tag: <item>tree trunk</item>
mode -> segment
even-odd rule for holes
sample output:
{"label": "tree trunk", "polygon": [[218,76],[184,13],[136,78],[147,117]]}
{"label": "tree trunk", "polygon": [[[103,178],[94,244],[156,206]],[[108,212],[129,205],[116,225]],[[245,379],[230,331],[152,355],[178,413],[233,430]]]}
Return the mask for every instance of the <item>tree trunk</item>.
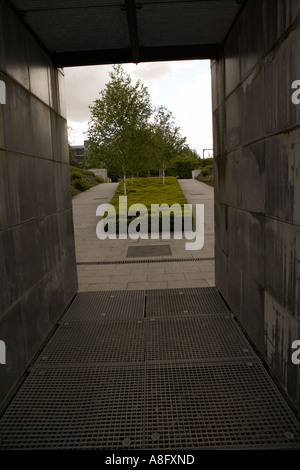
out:
{"label": "tree trunk", "polygon": [[134,176],[132,174],[132,183],[133,185],[133,180]]}
{"label": "tree trunk", "polygon": [[162,171],[163,173],[163,177],[162,175],[163,179],[163,184],[165,184],[165,167],[164,166]]}
{"label": "tree trunk", "polygon": [[124,195],[126,195],[127,194],[126,189],[126,176],[125,172],[123,176],[124,190]]}

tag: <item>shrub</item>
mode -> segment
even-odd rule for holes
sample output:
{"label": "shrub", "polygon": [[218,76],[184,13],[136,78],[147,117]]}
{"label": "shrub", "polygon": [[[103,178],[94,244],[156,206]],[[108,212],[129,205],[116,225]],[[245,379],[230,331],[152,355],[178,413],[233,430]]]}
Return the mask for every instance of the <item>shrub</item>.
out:
{"label": "shrub", "polygon": [[72,185],[71,186],[71,191],[72,197],[75,196],[81,192]]}
{"label": "shrub", "polygon": [[96,179],[97,182],[100,183],[104,183],[104,178],[99,176],[97,176]]}
{"label": "shrub", "polygon": [[84,191],[90,188],[91,188],[91,186],[89,182],[84,179],[83,179],[77,178],[79,179],[75,179],[73,182],[74,187],[80,191]]}
{"label": "shrub", "polygon": [[79,179],[82,177],[82,173],[80,171],[76,170],[72,171],[71,171],[70,175],[72,180]]}
{"label": "shrub", "polygon": [[206,166],[201,169],[201,175],[203,176],[207,176],[210,172],[211,174],[211,172],[213,168],[213,164],[210,164]]}

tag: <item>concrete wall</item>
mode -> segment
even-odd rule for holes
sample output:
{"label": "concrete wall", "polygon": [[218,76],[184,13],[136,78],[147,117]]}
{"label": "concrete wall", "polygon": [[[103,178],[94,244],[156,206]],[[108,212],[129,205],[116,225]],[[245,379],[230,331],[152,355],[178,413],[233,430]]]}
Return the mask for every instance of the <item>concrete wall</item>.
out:
{"label": "concrete wall", "polygon": [[0,339],[6,343],[6,365],[0,364],[0,406],[13,388],[74,295],[77,291],[77,280],[73,231],[67,139],[67,130],[64,94],[64,78],[62,73],[54,67],[35,41],[6,5],[0,2],[0,78],[6,85],[6,104],[0,104]]}
{"label": "concrete wall", "polygon": [[105,169],[91,169],[91,170],[95,175],[97,178],[98,176],[104,178],[104,182],[107,182],[108,177],[107,172],[107,170]]}
{"label": "concrete wall", "polygon": [[300,338],[300,107],[291,102],[293,80],[300,80],[300,2],[296,0],[252,0],[247,2],[243,11],[236,21],[224,45],[224,52],[218,60],[212,62],[213,118],[215,175],[216,282],[219,289],[272,369],[294,403],[300,410],[300,365],[294,365],[291,360],[293,340]]}

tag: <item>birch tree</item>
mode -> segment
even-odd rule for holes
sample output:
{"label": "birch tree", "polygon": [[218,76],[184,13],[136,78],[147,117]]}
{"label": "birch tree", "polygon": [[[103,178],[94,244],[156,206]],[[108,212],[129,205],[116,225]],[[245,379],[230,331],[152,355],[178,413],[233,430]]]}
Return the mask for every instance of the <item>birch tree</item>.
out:
{"label": "birch tree", "polygon": [[124,193],[126,196],[126,177],[128,172],[132,172],[135,159],[136,146],[139,146],[136,140],[136,136],[140,135],[139,131],[143,129],[147,124],[152,112],[150,98],[147,88],[142,84],[140,80],[135,84],[132,83],[131,78],[120,65],[115,65],[110,73],[110,80],[100,92],[100,97],[90,106],[91,118],[88,131],[89,147],[89,152],[91,157],[96,154],[101,155],[103,165],[117,167],[124,182]]}

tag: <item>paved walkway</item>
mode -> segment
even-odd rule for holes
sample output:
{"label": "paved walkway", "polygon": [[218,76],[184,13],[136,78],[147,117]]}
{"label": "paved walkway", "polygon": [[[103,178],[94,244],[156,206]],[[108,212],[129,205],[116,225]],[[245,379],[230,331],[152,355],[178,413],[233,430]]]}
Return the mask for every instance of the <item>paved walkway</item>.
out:
{"label": "paved walkway", "polygon": [[[119,240],[99,240],[96,236],[96,226],[100,219],[96,215],[96,210],[99,205],[110,201],[119,183],[102,184],[73,198],[73,211],[76,251],[76,255],[78,266],[79,291],[94,291],[115,289],[124,290],[165,289],[183,287],[206,287],[215,285],[214,272],[214,211],[213,188],[195,180],[178,180],[188,201],[195,210],[196,204],[204,204],[205,225],[204,242],[203,249],[196,251],[188,251],[185,247],[186,239],[176,240],[172,236],[171,240]],[[128,248],[136,246],[141,247],[161,247],[162,245],[170,248],[172,254],[151,256],[145,254],[139,257],[129,256]]]}

